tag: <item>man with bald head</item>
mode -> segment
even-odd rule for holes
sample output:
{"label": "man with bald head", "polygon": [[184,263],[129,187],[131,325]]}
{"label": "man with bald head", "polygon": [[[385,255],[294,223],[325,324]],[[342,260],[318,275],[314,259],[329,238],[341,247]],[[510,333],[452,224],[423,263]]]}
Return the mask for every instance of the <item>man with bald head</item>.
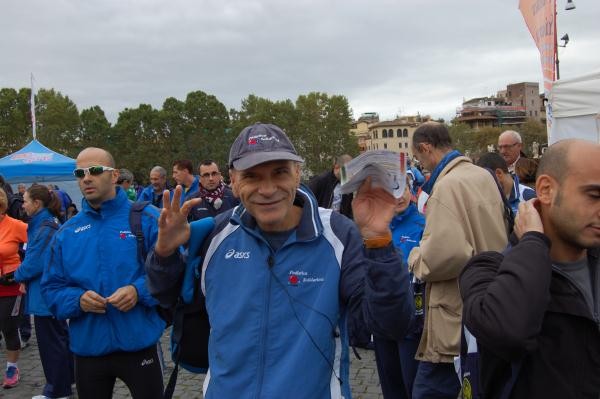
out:
{"label": "man with bald head", "polygon": [[[66,222],[55,235],[51,260],[42,277],[42,291],[51,311],[56,318],[70,321],[70,347],[75,356],[75,374],[78,396],[84,398],[111,398],[116,377],[122,379],[130,389],[132,397],[161,398],[163,388],[161,367],[157,343],[162,334],[165,324],[156,311],[157,302],[148,293],[143,259],[139,256],[136,235],[131,231],[129,217],[132,204],[123,189],[116,184],[120,173],[111,154],[101,148],[86,148],[77,157],[74,173],[84,198],[81,212]],[[142,210],[141,221],[145,247],[149,250],[156,243],[158,211],[154,206],[147,206]]]}
{"label": "man with bald head", "polygon": [[498,149],[500,154],[506,162],[510,173],[515,177],[515,188],[520,183],[533,186],[535,183],[535,177],[537,166],[537,162],[531,159],[527,158],[523,152],[523,145],[521,136],[518,132],[511,130],[507,130],[500,134],[498,141]]}
{"label": "man with bald head", "polygon": [[480,393],[485,397],[498,397],[510,378],[513,382],[510,398],[600,398],[600,161],[600,145],[582,140],[571,139],[559,142],[549,147],[539,166],[536,182],[537,199],[520,204],[515,230],[518,240],[511,249],[502,254],[494,252],[483,253],[471,259],[460,276],[460,286],[464,304],[464,321],[470,332],[477,338],[480,355]]}

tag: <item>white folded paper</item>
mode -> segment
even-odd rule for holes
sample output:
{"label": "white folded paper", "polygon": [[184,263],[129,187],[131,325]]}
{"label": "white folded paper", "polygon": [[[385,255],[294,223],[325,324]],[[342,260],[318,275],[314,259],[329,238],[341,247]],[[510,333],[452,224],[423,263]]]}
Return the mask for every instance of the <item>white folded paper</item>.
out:
{"label": "white folded paper", "polygon": [[367,177],[371,177],[371,186],[384,188],[395,197],[398,198],[403,194],[406,183],[406,163],[405,154],[384,150],[367,151],[345,164],[341,170],[341,194],[347,194],[357,191]]}

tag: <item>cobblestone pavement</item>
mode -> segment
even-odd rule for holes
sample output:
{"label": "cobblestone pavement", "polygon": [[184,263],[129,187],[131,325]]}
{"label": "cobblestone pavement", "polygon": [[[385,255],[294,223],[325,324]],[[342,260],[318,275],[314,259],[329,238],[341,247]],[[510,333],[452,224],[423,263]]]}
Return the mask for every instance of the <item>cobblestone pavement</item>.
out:
{"label": "cobblestone pavement", "polygon": [[[33,335],[28,347],[22,351],[18,364],[20,369],[21,381],[17,387],[7,390],[0,389],[0,397],[8,399],[25,399],[42,393],[45,380],[38,353],[37,343]],[[357,359],[353,353],[350,354],[351,362],[350,375],[353,399],[383,399],[377,374],[373,351],[357,349],[363,360]],[[173,398],[186,399],[197,399],[202,398],[201,388],[204,376],[190,373],[184,370],[180,370],[176,389]],[[165,376],[165,385],[173,368],[168,349],[168,333],[162,336],[161,342],[166,361]],[[118,399],[130,398],[129,391],[122,382],[117,381],[114,391],[113,398]],[[0,351],[0,365],[5,368],[6,357],[4,347]]]}

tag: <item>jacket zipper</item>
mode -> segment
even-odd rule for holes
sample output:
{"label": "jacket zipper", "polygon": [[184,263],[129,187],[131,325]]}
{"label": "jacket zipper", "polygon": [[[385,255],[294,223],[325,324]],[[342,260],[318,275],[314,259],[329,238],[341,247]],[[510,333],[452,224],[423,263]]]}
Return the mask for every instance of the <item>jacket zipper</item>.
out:
{"label": "jacket zipper", "polygon": [[[265,356],[267,335],[268,331],[270,302],[271,280],[271,274],[267,273],[267,286],[265,291],[266,295],[265,294],[263,309],[264,307],[261,337],[259,352],[259,365],[255,398],[259,399],[261,396],[265,367]],[[267,259],[267,267],[270,269],[274,264],[274,258],[272,252]]]}

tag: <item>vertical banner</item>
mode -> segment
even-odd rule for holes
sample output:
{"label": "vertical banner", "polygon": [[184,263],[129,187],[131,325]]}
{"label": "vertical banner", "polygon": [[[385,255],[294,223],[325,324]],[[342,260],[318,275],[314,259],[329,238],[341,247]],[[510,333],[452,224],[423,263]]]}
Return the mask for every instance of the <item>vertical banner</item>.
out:
{"label": "vertical banner", "polygon": [[31,97],[30,101],[31,111],[32,131],[34,141],[36,138],[36,120],[35,113],[34,84],[34,78],[32,72],[31,74]]}
{"label": "vertical banner", "polygon": [[548,133],[551,129],[552,123],[552,108],[549,100],[550,96],[550,91],[555,80],[557,49],[556,42],[556,0],[519,0],[519,9],[532,36],[540,53],[544,85],[544,91],[546,100],[546,123]]}
{"label": "vertical banner", "polygon": [[555,34],[556,10],[556,4],[555,0],[520,0],[519,7],[528,28],[535,42],[540,54],[544,83],[545,92],[549,92],[555,79],[556,33]]}

